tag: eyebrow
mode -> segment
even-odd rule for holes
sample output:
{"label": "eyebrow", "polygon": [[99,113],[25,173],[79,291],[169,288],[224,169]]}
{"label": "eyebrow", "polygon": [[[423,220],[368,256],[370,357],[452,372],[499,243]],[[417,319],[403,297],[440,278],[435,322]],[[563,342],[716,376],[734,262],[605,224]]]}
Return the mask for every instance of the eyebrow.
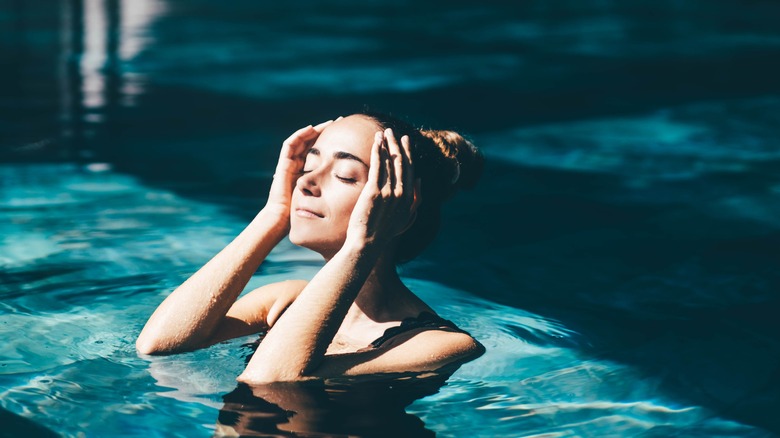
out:
{"label": "eyebrow", "polygon": [[[367,168],[370,167],[358,157],[350,153],[343,151],[337,151],[332,154],[335,159],[345,159],[354,161],[358,162]],[[311,148],[308,153],[314,155],[320,155],[320,151],[315,148]]]}

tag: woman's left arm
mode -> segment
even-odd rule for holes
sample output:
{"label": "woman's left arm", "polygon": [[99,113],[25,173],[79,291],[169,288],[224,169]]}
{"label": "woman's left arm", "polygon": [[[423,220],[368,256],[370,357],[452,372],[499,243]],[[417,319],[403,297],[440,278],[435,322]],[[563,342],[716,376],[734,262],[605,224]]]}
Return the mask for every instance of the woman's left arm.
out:
{"label": "woman's left arm", "polygon": [[408,136],[401,139],[403,150],[388,129],[383,135],[378,131],[372,147],[368,178],[351,216],[344,245],[312,279],[264,338],[244,372],[237,379],[242,382],[256,383],[297,380],[309,375],[320,365],[349,308],[365,282],[387,244],[407,224],[413,199],[413,178]]}

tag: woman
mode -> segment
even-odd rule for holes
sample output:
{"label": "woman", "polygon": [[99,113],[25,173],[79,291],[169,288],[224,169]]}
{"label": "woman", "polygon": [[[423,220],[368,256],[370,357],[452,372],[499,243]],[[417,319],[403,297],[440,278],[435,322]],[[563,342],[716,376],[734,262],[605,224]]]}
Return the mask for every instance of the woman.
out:
{"label": "woman", "polygon": [[[456,188],[473,183],[481,169],[481,155],[468,141],[451,131],[421,131],[387,115],[357,114],[298,130],[284,142],[266,205],[240,235],[164,300],[146,324],[136,343],[140,354],[166,354],[201,348],[228,339],[260,332],[267,332],[238,381],[251,384],[385,373],[434,371],[478,357],[484,350],[477,340],[440,317],[401,282],[395,265],[413,258],[431,241],[437,229],[441,204]],[[266,285],[235,301],[255,271],[277,243],[289,233],[290,242],[319,252],[327,262],[310,281],[295,280]]]}

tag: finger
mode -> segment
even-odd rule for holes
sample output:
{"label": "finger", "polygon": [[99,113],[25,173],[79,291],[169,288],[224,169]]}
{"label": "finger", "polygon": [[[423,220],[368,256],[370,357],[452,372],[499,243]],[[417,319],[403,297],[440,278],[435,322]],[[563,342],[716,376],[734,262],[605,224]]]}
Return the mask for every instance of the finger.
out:
{"label": "finger", "polygon": [[333,121],[334,120],[329,120],[325,122],[323,122],[321,123],[313,127],[313,128],[316,132],[321,133],[324,129],[326,127],[332,123]]}
{"label": "finger", "polygon": [[403,195],[403,157],[398,142],[395,137],[392,129],[388,128],[385,132],[385,136],[387,141],[389,156],[389,162],[391,171],[390,178],[391,189],[396,197],[399,198]]}
{"label": "finger", "polygon": [[369,166],[368,180],[366,184],[367,187],[379,187],[380,171],[380,150],[382,142],[382,133],[378,131],[375,135],[374,141],[371,152]]}
{"label": "finger", "polygon": [[383,197],[388,198],[392,193],[392,183],[391,179],[393,175],[392,161],[390,158],[386,137],[383,137],[382,147],[380,149],[380,162],[383,175],[381,175],[380,183],[381,193]]}
{"label": "finger", "polygon": [[305,145],[307,140],[311,139],[317,133],[312,125],[309,125],[296,131],[283,142],[283,149],[286,149],[291,152],[295,151],[296,153],[303,146]]}
{"label": "finger", "polygon": [[293,143],[297,143],[303,141],[305,142],[317,137],[321,132],[326,127],[333,121],[329,120],[315,126],[309,125],[296,131],[289,138],[288,136],[287,142]]}
{"label": "finger", "polygon": [[291,143],[296,141],[304,137],[308,136],[312,134],[313,126],[309,125],[299,129],[287,138],[284,143]]}
{"label": "finger", "polygon": [[412,156],[411,151],[410,140],[408,136],[404,135],[401,139],[403,158],[404,171],[403,176],[403,185],[407,190],[411,190],[414,180],[414,169],[412,161]]}
{"label": "finger", "polygon": [[281,155],[285,157],[294,158],[303,158],[311,144],[312,140],[316,139],[325,127],[332,123],[332,119],[315,126],[309,125],[296,131],[289,137],[285,141],[282,148]]}

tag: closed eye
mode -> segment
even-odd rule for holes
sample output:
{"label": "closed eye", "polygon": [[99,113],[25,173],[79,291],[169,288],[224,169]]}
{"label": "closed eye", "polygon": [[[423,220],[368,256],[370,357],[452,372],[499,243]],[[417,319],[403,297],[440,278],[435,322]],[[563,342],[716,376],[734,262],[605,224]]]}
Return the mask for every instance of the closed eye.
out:
{"label": "closed eye", "polygon": [[357,182],[357,179],[339,176],[337,174],[336,178],[346,183],[353,184]]}

